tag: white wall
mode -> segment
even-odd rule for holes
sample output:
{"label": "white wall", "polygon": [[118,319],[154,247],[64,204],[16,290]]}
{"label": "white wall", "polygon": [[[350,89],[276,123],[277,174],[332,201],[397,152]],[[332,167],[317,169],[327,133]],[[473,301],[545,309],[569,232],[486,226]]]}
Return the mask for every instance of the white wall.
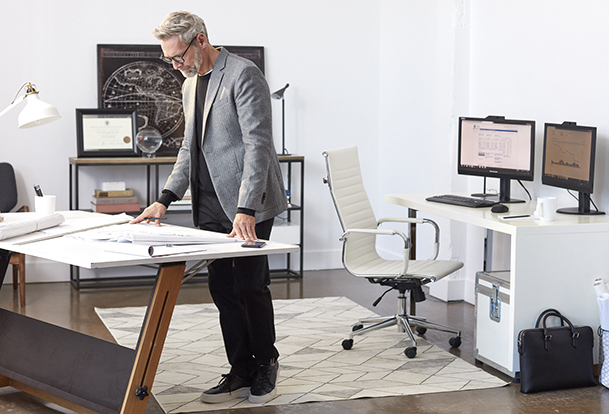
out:
{"label": "white wall", "polygon": [[[3,55],[7,59],[1,70],[0,97],[7,106],[22,82],[33,81],[41,89],[41,98],[57,105],[64,119],[38,129],[18,130],[15,123],[19,108],[0,119],[2,148],[0,160],[11,162],[18,171],[20,204],[33,204],[32,184],[39,183],[48,194],[56,193],[60,210],[68,207],[68,157],[76,155],[74,108],[95,108],[97,101],[96,44],[154,44],[151,30],[171,11],[184,8],[205,18],[212,43],[265,46],[267,78],[272,91],[291,83],[286,93],[286,145],[290,152],[306,156],[305,269],[340,268],[339,226],[326,188],[320,179],[326,174],[321,153],[324,149],[358,144],[366,187],[378,216],[404,215],[406,210],[382,202],[385,193],[481,191],[483,180],[456,175],[456,117],[494,114],[537,120],[537,167],[540,163],[544,122],[574,121],[598,127],[597,162],[594,200],[603,210],[609,210],[609,183],[605,178],[609,152],[607,143],[609,120],[606,113],[609,82],[605,73],[609,36],[609,4],[605,1],[531,0],[432,0],[316,0],[298,3],[275,0],[183,1],[171,4],[157,1],[63,1],[24,0],[0,3],[0,17],[4,30]],[[439,219],[442,229],[441,258],[458,258],[467,266],[438,288],[438,297],[473,300],[473,278],[481,266],[481,230]],[[127,179],[143,198],[144,170],[83,170],[82,187],[91,189],[104,180]],[[533,195],[557,195],[562,206],[575,204],[565,191],[541,185],[538,167],[535,183],[525,183]],[[281,102],[273,100],[276,147],[281,143]],[[28,280],[67,280],[67,274],[42,275],[29,272]],[[526,197],[515,183],[512,190],[515,197]],[[80,204],[89,202],[86,190]]]}
{"label": "white wall", "polygon": [[[306,261],[306,269],[340,267],[338,238],[339,228],[326,187],[322,183],[325,169],[321,153],[326,148],[358,144],[364,154],[372,155],[364,161],[372,195],[377,193],[376,155],[378,151],[379,51],[379,1],[347,0],[292,2],[266,0],[253,2],[244,0],[163,2],[157,1],[128,1],[23,0],[18,2],[0,2],[0,17],[4,30],[3,53],[8,59],[0,70],[0,106],[8,105],[23,82],[33,81],[41,91],[40,98],[56,105],[63,117],[60,121],[36,129],[20,130],[16,128],[20,106],[0,119],[2,148],[0,160],[12,163],[18,174],[19,204],[33,205],[33,184],[40,184],[46,194],[57,194],[57,209],[68,209],[68,158],[76,155],[75,108],[94,108],[97,104],[96,44],[156,44],[151,32],[170,11],[182,9],[199,14],[206,21],[212,44],[261,45],[265,47],[267,79],[272,92],[290,82],[290,88],[286,92],[286,146],[290,152],[306,156]],[[121,168],[81,169],[81,206],[86,206],[93,191],[102,181],[125,180],[141,199],[145,199],[145,169]],[[281,103],[273,100],[276,148],[281,145]],[[28,281],[67,280],[67,274],[44,274],[28,271]]]}
{"label": "white wall", "polygon": [[[379,74],[381,79],[379,174],[379,192],[376,198],[381,200],[385,193],[449,192],[458,190],[459,182],[455,182],[456,160],[456,118],[468,109],[469,85],[469,14],[467,1],[453,1],[405,2],[383,1],[382,6],[381,37],[381,66]],[[440,258],[463,260],[465,244],[461,241],[466,230],[462,224],[427,215],[441,225],[441,245]],[[432,294],[447,299],[462,299],[465,271],[461,271],[432,286]],[[427,258],[431,253],[431,232],[422,228],[419,234],[417,258]],[[397,216],[407,214],[403,208],[386,204],[379,204],[381,216]],[[451,292],[457,291],[456,298]]]}
{"label": "white wall", "polygon": [[[609,123],[608,111],[609,83],[606,68],[608,63],[609,29],[606,23],[609,16],[609,4],[605,1],[544,1],[508,0],[497,1],[471,0],[471,81],[470,110],[467,115],[478,116],[497,114],[511,118],[536,120],[536,149],[535,182],[524,182],[534,199],[539,196],[558,196],[560,207],[574,207],[578,204],[565,190],[541,185],[541,175],[544,123],[561,123],[565,121],[575,121],[579,124],[597,127],[597,143],[596,172],[593,199],[601,210],[609,211],[609,183],[607,179]],[[526,194],[516,182],[512,184],[513,197],[526,198]],[[480,191],[481,179],[469,179],[471,190]],[[504,240],[502,245],[509,248],[509,240]],[[603,246],[599,246],[599,255],[604,254]],[[470,299],[471,290],[464,293]],[[467,245],[472,250],[473,242]]]}

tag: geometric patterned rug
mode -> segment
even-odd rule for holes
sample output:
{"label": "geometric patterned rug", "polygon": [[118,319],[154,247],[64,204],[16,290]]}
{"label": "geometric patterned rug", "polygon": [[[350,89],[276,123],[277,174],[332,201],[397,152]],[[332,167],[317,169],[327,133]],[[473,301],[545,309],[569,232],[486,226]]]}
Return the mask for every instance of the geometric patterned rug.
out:
{"label": "geometric patterned rug", "polygon": [[[361,398],[407,395],[499,387],[508,383],[418,337],[417,357],[408,359],[403,352],[410,342],[405,334],[397,332],[397,328],[389,328],[356,337],[352,350],[343,350],[340,342],[347,337],[351,327],[359,318],[376,316],[374,313],[344,297],[326,297],[309,299],[275,300],[276,346],[280,353],[279,362],[281,367],[277,388],[277,397],[264,405],[275,405]],[[219,404],[206,404],[199,400],[200,393],[216,385],[229,368],[218,323],[218,313],[214,304],[176,305],[152,391],[166,413],[188,413],[233,408],[257,407],[245,398]],[[123,308],[96,308],[97,313],[118,343],[131,348],[135,348],[145,312],[144,306]]]}

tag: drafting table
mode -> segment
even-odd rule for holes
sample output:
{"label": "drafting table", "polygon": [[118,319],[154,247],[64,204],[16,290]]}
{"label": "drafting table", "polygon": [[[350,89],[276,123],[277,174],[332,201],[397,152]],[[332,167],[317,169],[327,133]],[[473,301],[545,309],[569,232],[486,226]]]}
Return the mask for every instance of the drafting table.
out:
{"label": "drafting table", "polygon": [[[138,265],[159,265],[157,276],[136,349],[134,350],[5,310],[0,308],[0,386],[11,386],[80,413],[125,414],[144,414],[180,286],[185,272],[186,261],[201,260],[204,267],[218,258],[225,258],[298,252],[299,246],[272,242],[260,249],[242,248],[238,242],[208,245],[205,251],[164,257],[146,257],[104,251],[97,242],[87,242],[66,235],[24,244],[19,244],[40,237],[39,232],[0,241],[0,284],[5,276],[11,252],[15,252],[91,269]],[[102,214],[80,211],[63,211],[66,226],[85,220],[110,217]],[[10,213],[2,215],[8,220],[15,219],[14,215],[31,213]]]}

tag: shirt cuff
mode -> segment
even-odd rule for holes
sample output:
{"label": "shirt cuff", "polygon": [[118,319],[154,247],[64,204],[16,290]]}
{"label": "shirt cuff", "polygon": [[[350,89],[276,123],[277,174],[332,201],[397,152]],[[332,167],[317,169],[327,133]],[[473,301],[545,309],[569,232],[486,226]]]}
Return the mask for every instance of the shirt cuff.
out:
{"label": "shirt cuff", "polygon": [[157,199],[157,202],[161,203],[163,205],[167,208],[169,207],[170,203],[179,200],[179,198],[176,194],[169,190],[165,189],[161,192],[161,196]]}
{"label": "shirt cuff", "polygon": [[237,210],[237,213],[240,213],[245,214],[250,216],[255,217],[255,210],[250,209],[241,207],[240,206]]}

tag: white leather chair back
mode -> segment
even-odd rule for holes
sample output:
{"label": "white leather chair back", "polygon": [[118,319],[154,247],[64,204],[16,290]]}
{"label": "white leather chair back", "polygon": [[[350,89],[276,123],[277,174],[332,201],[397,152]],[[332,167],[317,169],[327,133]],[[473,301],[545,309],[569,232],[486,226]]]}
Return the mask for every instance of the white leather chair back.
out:
{"label": "white leather chair back", "polygon": [[[377,229],[377,221],[363,184],[357,147],[353,146],[345,148],[323,151],[326,159],[327,177],[329,187],[343,231],[350,229]],[[379,259],[375,246],[376,236],[363,234],[350,234],[345,245],[344,263],[347,269],[360,267]]]}

